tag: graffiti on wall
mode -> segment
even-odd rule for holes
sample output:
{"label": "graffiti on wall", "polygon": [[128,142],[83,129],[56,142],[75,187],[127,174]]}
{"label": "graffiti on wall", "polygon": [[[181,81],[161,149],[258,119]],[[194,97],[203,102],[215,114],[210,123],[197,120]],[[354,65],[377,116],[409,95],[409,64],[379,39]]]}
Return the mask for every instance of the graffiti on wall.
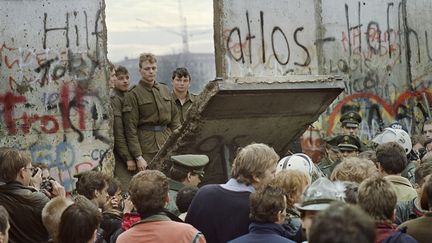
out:
{"label": "graffiti on wall", "polygon": [[[82,1],[72,4],[67,1],[58,1],[47,7],[41,3],[24,1],[5,6],[11,12],[6,16],[0,17],[1,22],[8,23],[1,34],[0,43],[0,117],[0,145],[29,150],[33,161],[49,164],[51,174],[63,184],[67,191],[73,191],[75,182],[73,175],[93,168],[112,159],[109,126],[109,115],[106,75],[106,32],[101,1]],[[25,17],[16,18],[20,4],[31,4],[34,10]],[[24,30],[18,31],[13,27],[17,25],[26,26]]]}

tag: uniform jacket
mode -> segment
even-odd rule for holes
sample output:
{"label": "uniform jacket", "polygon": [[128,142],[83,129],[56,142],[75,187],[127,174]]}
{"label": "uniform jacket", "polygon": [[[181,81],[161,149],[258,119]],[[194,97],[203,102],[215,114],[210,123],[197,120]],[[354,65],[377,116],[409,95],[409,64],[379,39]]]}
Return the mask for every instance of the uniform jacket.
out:
{"label": "uniform jacket", "polygon": [[117,240],[118,243],[127,243],[131,242],[138,243],[142,243],[165,242],[188,243],[206,243],[204,236],[197,230],[192,226],[188,224],[172,221],[166,216],[162,215],[153,215],[133,225],[131,228],[120,235]]}
{"label": "uniform jacket", "polygon": [[178,191],[185,186],[183,183],[170,179],[169,180],[169,193],[168,191],[169,198],[169,202],[167,206],[166,207],[168,210],[177,216],[181,215],[180,214],[180,212],[176,204],[176,200]]}
{"label": "uniform jacket", "polygon": [[114,150],[116,154],[120,157],[121,162],[126,163],[126,161],[134,159],[130,153],[128,147],[125,136],[125,132],[123,124],[122,115],[122,110],[125,94],[127,92],[123,92],[115,89],[111,97],[111,107],[112,105],[114,119],[113,123],[114,145]]}
{"label": "uniform jacket", "polygon": [[[166,85],[155,82],[153,86],[149,87],[144,81],[140,81],[138,85],[131,89],[126,95],[123,107],[123,119],[127,141],[130,153],[135,158],[147,154],[156,153],[161,147],[172,132],[174,130],[180,126],[179,115],[174,101]],[[165,126],[168,128],[161,131],[150,131],[141,128],[145,126]]]}
{"label": "uniform jacket", "polygon": [[172,96],[174,100],[179,112],[180,122],[183,123],[185,119],[189,109],[193,103],[195,103],[197,95],[191,94],[188,91],[187,93],[187,97],[185,103],[182,105],[180,101],[177,97],[174,92],[172,92]]}
{"label": "uniform jacket", "polygon": [[42,222],[41,216],[43,208],[49,200],[44,194],[35,190],[35,189],[24,186],[18,182],[11,182],[0,186],[0,205],[4,206],[8,212],[10,221],[9,240],[10,243],[39,243],[48,241],[49,236]]}
{"label": "uniform jacket", "polygon": [[399,227],[406,227],[406,233],[410,235],[418,241],[418,242],[423,243],[428,243],[432,241],[432,212],[427,212],[424,216],[419,218],[407,221],[400,225]]}

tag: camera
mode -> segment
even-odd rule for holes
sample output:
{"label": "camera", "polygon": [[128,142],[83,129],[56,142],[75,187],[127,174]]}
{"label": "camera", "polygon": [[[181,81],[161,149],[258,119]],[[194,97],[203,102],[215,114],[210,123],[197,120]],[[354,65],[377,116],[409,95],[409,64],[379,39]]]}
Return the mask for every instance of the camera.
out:
{"label": "camera", "polygon": [[54,179],[50,177],[46,179],[44,179],[41,183],[40,188],[41,190],[45,190],[51,193],[53,189],[53,187],[51,181],[51,180],[55,180]]}

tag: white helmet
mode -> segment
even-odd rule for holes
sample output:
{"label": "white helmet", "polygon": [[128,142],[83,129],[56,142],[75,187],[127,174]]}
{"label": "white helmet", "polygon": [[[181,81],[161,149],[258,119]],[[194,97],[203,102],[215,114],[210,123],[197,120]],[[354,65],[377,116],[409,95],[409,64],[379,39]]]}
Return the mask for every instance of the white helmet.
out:
{"label": "white helmet", "polygon": [[309,156],[305,154],[301,153],[297,153],[283,158],[278,162],[276,170],[276,174],[283,170],[299,170],[305,173],[309,176],[311,176],[313,168],[313,163]]}
{"label": "white helmet", "polygon": [[407,154],[409,154],[412,148],[412,145],[410,137],[407,132],[401,129],[387,128],[385,128],[385,130],[374,138],[373,137],[372,141],[378,144],[381,144],[389,142],[395,142],[402,146]]}

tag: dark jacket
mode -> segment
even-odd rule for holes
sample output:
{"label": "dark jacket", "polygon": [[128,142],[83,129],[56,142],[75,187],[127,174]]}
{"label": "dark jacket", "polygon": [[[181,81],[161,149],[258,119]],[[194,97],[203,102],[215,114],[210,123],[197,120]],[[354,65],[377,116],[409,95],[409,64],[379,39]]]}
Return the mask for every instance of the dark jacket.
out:
{"label": "dark jacket", "polygon": [[100,226],[103,230],[104,231],[103,236],[103,237],[106,242],[110,242],[111,237],[117,230],[121,228],[122,220],[122,212],[121,212],[117,210],[107,210],[102,213],[103,217]]}
{"label": "dark jacket", "polygon": [[34,242],[37,243],[48,241],[49,235],[42,222],[41,216],[43,208],[49,200],[44,194],[35,190],[35,189],[24,186],[18,182],[11,182],[0,186],[0,205],[5,207],[9,214],[10,225],[9,238],[9,243],[24,243],[22,242],[30,243]]}
{"label": "dark jacket", "polygon": [[293,243],[295,242],[287,238],[286,237],[286,232],[282,226],[274,223],[263,223],[265,224],[257,223],[251,223],[249,227],[249,233],[245,235],[239,237],[228,242],[233,243],[259,243],[263,242],[282,243]]}
{"label": "dark jacket", "polygon": [[406,221],[410,220],[415,219],[424,215],[425,211],[416,207],[415,202],[416,198],[415,198],[409,201],[403,201],[397,202],[396,207],[396,218],[395,222],[398,226],[399,225]]}

